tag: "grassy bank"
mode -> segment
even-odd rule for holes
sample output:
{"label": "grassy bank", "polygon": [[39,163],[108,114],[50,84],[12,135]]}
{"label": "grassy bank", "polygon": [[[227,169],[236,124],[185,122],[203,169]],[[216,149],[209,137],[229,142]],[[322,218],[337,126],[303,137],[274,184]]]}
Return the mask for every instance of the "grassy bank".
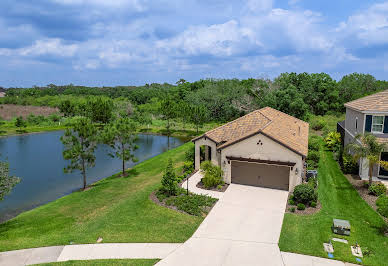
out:
{"label": "grassy bank", "polygon": [[57,262],[53,263],[37,264],[40,266],[109,266],[113,265],[122,266],[151,266],[155,264],[160,260],[156,259],[108,259],[106,260],[97,260],[79,261],[75,261]]}
{"label": "grassy bank", "polygon": [[357,242],[365,252],[365,247],[372,251],[372,255],[364,257],[363,261],[365,265],[385,265],[388,260],[388,238],[379,233],[379,229],[384,223],[381,217],[364,201],[342,173],[331,152],[323,149],[320,150],[321,158],[319,165],[319,200],[322,204],[322,208],[320,212],[316,214],[303,216],[287,213],[285,215],[279,244],[280,250],[291,252],[323,257],[328,257],[323,248],[323,243],[328,242],[333,237],[338,237],[331,232],[332,219],[335,218],[349,220],[351,225],[351,235],[345,238],[349,241],[349,245],[337,242],[333,242],[335,259],[356,263],[355,257],[351,255],[350,244],[353,245]]}
{"label": "grassy bank", "polygon": [[143,162],[134,167],[130,172],[129,176],[125,178],[114,176],[97,182],[90,190],[82,192],[76,192],[52,202],[22,214],[0,225],[0,251],[44,246],[63,245],[71,243],[95,243],[98,237],[102,237],[104,242],[183,242],[189,238],[204,218],[192,216],[159,206],[149,199],[150,193],[159,187],[162,174],[169,158],[173,160],[175,166],[183,167],[184,153],[194,144],[188,143],[184,145]]}
{"label": "grassy bank", "polygon": [[0,127],[0,136],[8,136],[25,134],[42,132],[46,132],[59,130],[63,130],[67,128],[67,126],[56,125],[48,126],[28,126],[24,128],[21,130],[13,125],[4,125]]}

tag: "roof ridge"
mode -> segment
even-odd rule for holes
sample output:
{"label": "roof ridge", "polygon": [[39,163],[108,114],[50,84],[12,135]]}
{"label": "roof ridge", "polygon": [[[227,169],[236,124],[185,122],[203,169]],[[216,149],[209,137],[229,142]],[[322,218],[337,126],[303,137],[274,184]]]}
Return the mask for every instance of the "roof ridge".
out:
{"label": "roof ridge", "polygon": [[260,111],[264,109],[270,109],[282,114],[283,114],[293,119],[297,120],[306,124],[307,124],[309,123],[300,119],[290,115],[284,112],[278,110],[268,106],[260,109],[258,110]]}
{"label": "roof ridge", "polygon": [[208,131],[203,134],[203,135],[207,135],[207,134],[225,127],[230,124],[234,123],[239,120],[242,119],[247,116],[252,115],[256,113],[260,113],[262,115],[267,119],[270,121],[272,121],[272,119],[270,119],[266,116],[261,113],[260,110],[262,109],[258,109],[256,110],[251,112],[243,116],[229,122],[213,129]]}

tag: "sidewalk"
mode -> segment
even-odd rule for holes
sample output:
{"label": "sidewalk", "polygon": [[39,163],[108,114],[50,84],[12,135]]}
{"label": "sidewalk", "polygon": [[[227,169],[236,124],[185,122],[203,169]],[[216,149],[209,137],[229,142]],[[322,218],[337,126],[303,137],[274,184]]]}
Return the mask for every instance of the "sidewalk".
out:
{"label": "sidewalk", "polygon": [[155,243],[107,243],[105,244],[95,244],[73,245],[46,247],[36,248],[4,252],[0,253],[0,265],[10,265],[14,266],[35,264],[71,260],[84,260],[107,259],[163,259],[183,244]]}

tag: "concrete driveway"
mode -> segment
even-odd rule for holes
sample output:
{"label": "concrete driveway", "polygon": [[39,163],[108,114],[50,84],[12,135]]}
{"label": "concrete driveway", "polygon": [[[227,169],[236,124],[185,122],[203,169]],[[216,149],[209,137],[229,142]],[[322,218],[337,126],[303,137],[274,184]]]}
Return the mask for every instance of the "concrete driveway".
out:
{"label": "concrete driveway", "polygon": [[282,259],[278,244],[288,193],[285,191],[240,185],[231,184],[225,193],[191,238],[174,252],[157,264],[160,265],[276,265],[284,265]]}

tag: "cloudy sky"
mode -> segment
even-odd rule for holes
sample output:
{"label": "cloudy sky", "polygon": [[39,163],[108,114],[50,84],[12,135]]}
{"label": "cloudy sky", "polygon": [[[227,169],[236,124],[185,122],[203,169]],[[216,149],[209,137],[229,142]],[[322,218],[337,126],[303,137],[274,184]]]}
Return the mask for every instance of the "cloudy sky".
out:
{"label": "cloudy sky", "polygon": [[323,1],[297,0],[122,0],[0,0],[0,87],[25,86],[54,84],[109,85],[137,85],[154,82],[175,82],[181,78],[192,81],[204,78],[240,78],[257,77],[272,78],[283,72],[326,72],[336,79],[353,72],[371,73],[380,79],[387,79],[388,69],[388,1],[350,0]]}

